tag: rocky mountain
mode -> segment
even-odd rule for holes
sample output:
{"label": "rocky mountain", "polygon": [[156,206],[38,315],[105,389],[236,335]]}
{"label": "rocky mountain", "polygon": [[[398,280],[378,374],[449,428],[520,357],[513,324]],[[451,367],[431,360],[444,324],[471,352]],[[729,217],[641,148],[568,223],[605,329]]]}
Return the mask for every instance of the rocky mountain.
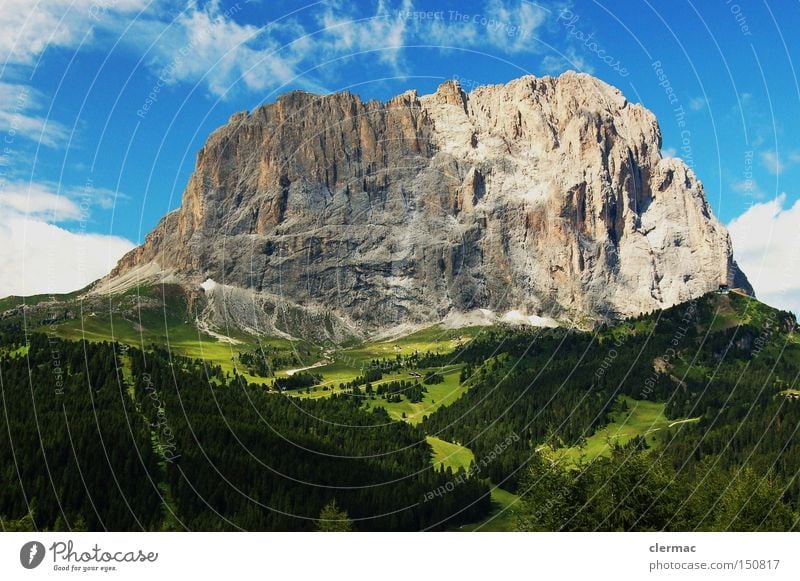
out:
{"label": "rocky mountain", "polygon": [[503,85],[485,86],[466,94],[455,81],[444,82],[434,94],[422,96],[411,90],[386,102],[364,101],[349,92],[320,96],[295,91],[251,112],[238,113],[211,135],[200,152],[179,209],[169,213],[139,247],[123,258],[113,272],[94,286],[93,294],[117,291],[143,281],[168,281],[206,290],[204,318],[214,325],[231,318],[241,326],[263,332],[284,329],[287,315],[320,327],[333,337],[386,329],[400,324],[429,323],[475,311],[586,321],[632,315],[676,304],[726,284],[752,290],[733,260],[729,235],[712,214],[700,181],[680,159],[662,157],[660,128],[653,114],[595,77],[569,72],[557,78],[526,76]]}

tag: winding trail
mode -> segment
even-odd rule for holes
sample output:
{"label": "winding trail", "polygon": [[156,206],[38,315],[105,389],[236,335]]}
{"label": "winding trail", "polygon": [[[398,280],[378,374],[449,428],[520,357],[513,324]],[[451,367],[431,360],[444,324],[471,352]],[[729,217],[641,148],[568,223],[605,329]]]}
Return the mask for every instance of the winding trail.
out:
{"label": "winding trail", "polygon": [[317,362],[309,366],[295,369],[291,369],[286,371],[287,376],[291,376],[299,372],[320,367],[325,366],[331,363],[331,360],[325,359]]}

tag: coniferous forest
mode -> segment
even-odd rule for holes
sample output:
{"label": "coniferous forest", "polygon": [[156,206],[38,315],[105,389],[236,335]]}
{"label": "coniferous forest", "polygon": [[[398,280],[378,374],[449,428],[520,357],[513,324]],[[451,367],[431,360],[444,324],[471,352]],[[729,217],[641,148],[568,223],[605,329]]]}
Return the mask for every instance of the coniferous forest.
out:
{"label": "coniferous forest", "polygon": [[[43,330],[26,332],[19,323],[6,323],[1,332],[0,383],[2,388],[0,516],[4,530],[345,530],[378,531],[455,530],[493,517],[493,488],[515,495],[511,530],[794,530],[798,528],[800,400],[797,389],[800,355],[793,316],[740,296],[709,296],[673,308],[592,329],[488,327],[454,348],[372,360],[351,382],[328,388],[325,367],[260,382],[210,361],[178,355],[160,344],[140,348],[118,342],[69,340]],[[458,467],[433,461],[432,437],[470,450],[471,460]],[[431,402],[456,371],[459,395],[416,419],[406,412]],[[614,425],[631,430],[644,410],[658,409],[661,418],[623,439],[612,438]],[[391,414],[392,406],[404,406],[402,418]],[[392,378],[406,368],[409,381]]]}

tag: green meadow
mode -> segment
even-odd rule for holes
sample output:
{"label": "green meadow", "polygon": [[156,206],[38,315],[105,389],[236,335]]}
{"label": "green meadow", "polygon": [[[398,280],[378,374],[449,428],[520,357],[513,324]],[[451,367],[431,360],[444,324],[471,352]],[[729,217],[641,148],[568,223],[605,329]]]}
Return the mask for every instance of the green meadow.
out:
{"label": "green meadow", "polygon": [[668,420],[664,414],[665,404],[642,400],[638,400],[625,396],[620,396],[617,401],[617,408],[612,414],[612,421],[587,438],[581,445],[559,449],[559,453],[563,454],[565,458],[576,465],[582,461],[589,462],[600,456],[609,455],[613,445],[624,445],[637,436],[643,437],[652,449],[661,446],[669,428],[688,422],[698,421],[698,418],[678,420]]}
{"label": "green meadow", "polygon": [[432,460],[433,464],[436,469],[449,467],[454,473],[461,469],[468,470],[474,459],[474,455],[471,450],[462,446],[446,441],[434,436],[427,436],[426,439],[433,449],[433,455]]}
{"label": "green meadow", "polygon": [[457,530],[463,532],[510,532],[516,530],[516,509],[520,497],[499,487],[494,486],[491,491],[491,498],[492,510],[486,519],[478,523],[461,526]]}
{"label": "green meadow", "polygon": [[[459,383],[460,365],[454,365],[437,370],[446,380],[440,384],[426,385],[427,392],[421,402],[413,403],[404,398],[400,402],[390,403],[380,398],[366,400],[369,408],[384,407],[389,414],[391,418],[406,421],[412,424],[419,424],[427,414],[428,416],[441,406],[449,404],[458,399],[469,387]],[[412,380],[419,379],[406,373],[402,379]],[[375,384],[384,383],[385,379]]]}
{"label": "green meadow", "polygon": [[287,352],[295,352],[299,365],[308,360],[319,356],[319,349],[301,341],[294,342],[283,338],[255,338],[239,334],[231,338],[239,343],[222,341],[203,332],[190,323],[152,311],[142,311],[140,320],[132,321],[121,317],[109,318],[86,314],[81,318],[70,320],[53,327],[55,334],[65,339],[95,341],[114,341],[135,347],[146,348],[153,344],[167,348],[178,355],[202,360],[211,365],[218,365],[227,373],[233,373],[234,369],[249,382],[260,384],[271,383],[272,379],[250,375],[238,361],[238,352],[268,345]]}

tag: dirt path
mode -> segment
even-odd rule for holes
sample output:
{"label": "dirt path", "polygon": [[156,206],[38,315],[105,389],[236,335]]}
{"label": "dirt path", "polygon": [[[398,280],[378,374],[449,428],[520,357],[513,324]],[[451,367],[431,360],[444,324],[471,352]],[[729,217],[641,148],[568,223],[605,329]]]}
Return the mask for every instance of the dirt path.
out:
{"label": "dirt path", "polygon": [[332,362],[330,360],[324,359],[313,364],[309,366],[295,369],[291,369],[286,371],[287,376],[290,376],[302,371],[304,371],[327,365]]}
{"label": "dirt path", "polygon": [[689,419],[678,420],[671,423],[670,423],[668,427],[670,428],[676,425],[690,422],[694,422],[699,421],[700,418],[687,418]]}

